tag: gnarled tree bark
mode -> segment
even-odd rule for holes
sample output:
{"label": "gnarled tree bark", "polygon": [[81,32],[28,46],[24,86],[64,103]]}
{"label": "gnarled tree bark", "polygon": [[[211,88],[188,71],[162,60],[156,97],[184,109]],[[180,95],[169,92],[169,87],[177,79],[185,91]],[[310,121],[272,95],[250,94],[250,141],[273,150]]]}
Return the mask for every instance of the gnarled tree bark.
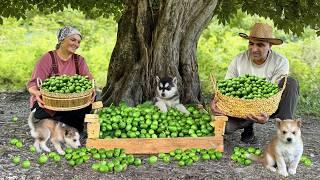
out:
{"label": "gnarled tree bark", "polygon": [[111,57],[106,85],[103,89],[102,94],[103,105],[118,104],[121,100],[132,106],[151,99],[155,96],[156,88],[155,76],[163,77],[166,76],[177,76],[181,102],[184,103],[199,103],[202,101],[196,54],[197,43],[201,33],[213,17],[213,13],[218,0],[205,1],[207,0],[184,0],[180,1],[172,0],[160,0],[160,4],[158,8],[153,7],[150,0],[126,0],[123,14],[118,24],[118,28],[117,41]]}

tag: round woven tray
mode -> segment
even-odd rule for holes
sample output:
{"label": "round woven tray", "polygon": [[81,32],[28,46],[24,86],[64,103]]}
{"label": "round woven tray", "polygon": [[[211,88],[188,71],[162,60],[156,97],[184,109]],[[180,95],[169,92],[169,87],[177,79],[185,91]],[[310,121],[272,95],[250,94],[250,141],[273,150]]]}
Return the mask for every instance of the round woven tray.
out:
{"label": "round woven tray", "polygon": [[287,78],[285,75],[285,79],[283,87],[281,88],[279,92],[267,98],[249,99],[243,99],[235,97],[227,96],[223,95],[219,90],[216,85],[216,83],[215,78],[211,75],[210,77],[212,82],[213,88],[214,86],[216,104],[219,110],[221,110],[225,115],[234,117],[243,118],[244,118],[250,114],[256,115],[260,115],[262,113],[267,113],[269,116],[276,112],[278,108],[279,103],[281,99],[282,94],[286,86]]}

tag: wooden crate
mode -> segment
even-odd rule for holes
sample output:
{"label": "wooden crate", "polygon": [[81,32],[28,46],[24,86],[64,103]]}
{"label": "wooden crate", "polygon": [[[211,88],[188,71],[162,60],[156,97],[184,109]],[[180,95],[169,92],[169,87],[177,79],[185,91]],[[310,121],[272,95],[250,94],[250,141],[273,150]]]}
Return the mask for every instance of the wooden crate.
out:
{"label": "wooden crate", "polygon": [[88,138],[86,143],[86,147],[91,148],[98,148],[96,149],[104,148],[106,149],[121,148],[125,149],[127,154],[157,154],[161,152],[167,153],[178,148],[183,149],[197,148],[201,148],[205,149],[214,148],[221,152],[224,152],[223,139],[224,131],[227,118],[226,116],[215,116],[215,120],[210,123],[214,126],[214,130],[215,136],[201,137],[189,137],[167,138],[128,138],[106,139],[99,139],[100,126],[99,122],[99,118],[97,114],[87,114],[85,120],[87,123],[87,128]]}

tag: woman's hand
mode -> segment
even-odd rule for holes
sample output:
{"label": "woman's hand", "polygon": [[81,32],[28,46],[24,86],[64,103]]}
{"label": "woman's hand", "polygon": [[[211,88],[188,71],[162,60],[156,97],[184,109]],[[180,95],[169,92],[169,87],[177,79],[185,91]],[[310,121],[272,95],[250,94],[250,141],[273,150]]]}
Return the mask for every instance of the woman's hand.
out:
{"label": "woman's hand", "polygon": [[214,98],[211,103],[211,111],[215,114],[213,115],[221,116],[225,114],[218,108],[216,104],[216,100]]}
{"label": "woman's hand", "polygon": [[42,96],[40,91],[37,91],[35,94],[36,99],[39,106],[39,107],[44,108],[44,103],[42,99]]}
{"label": "woman's hand", "polygon": [[35,86],[33,86],[28,89],[29,93],[35,96],[36,98],[37,104],[38,102],[39,107],[44,108],[44,103],[42,99],[42,95],[38,88]]}
{"label": "woman's hand", "polygon": [[245,119],[253,121],[260,124],[264,124],[269,120],[269,116],[265,113],[260,113],[262,114],[258,115],[249,114]]}

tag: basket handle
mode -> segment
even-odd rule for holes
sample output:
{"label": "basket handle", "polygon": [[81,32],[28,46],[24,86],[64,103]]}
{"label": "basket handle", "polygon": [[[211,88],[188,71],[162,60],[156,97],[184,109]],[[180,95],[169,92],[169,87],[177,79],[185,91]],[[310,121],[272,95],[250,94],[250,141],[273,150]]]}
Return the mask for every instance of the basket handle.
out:
{"label": "basket handle", "polygon": [[212,73],[211,72],[209,76],[214,92],[217,88],[216,85],[216,79]]}
{"label": "basket handle", "polygon": [[96,80],[92,79],[92,88],[95,89],[95,81]]}
{"label": "basket handle", "polygon": [[40,88],[42,85],[42,81],[39,77],[36,79],[37,83],[37,87]]}
{"label": "basket handle", "polygon": [[284,81],[281,91],[282,93],[286,87],[286,86],[288,75],[287,74],[280,77],[284,77]]}

